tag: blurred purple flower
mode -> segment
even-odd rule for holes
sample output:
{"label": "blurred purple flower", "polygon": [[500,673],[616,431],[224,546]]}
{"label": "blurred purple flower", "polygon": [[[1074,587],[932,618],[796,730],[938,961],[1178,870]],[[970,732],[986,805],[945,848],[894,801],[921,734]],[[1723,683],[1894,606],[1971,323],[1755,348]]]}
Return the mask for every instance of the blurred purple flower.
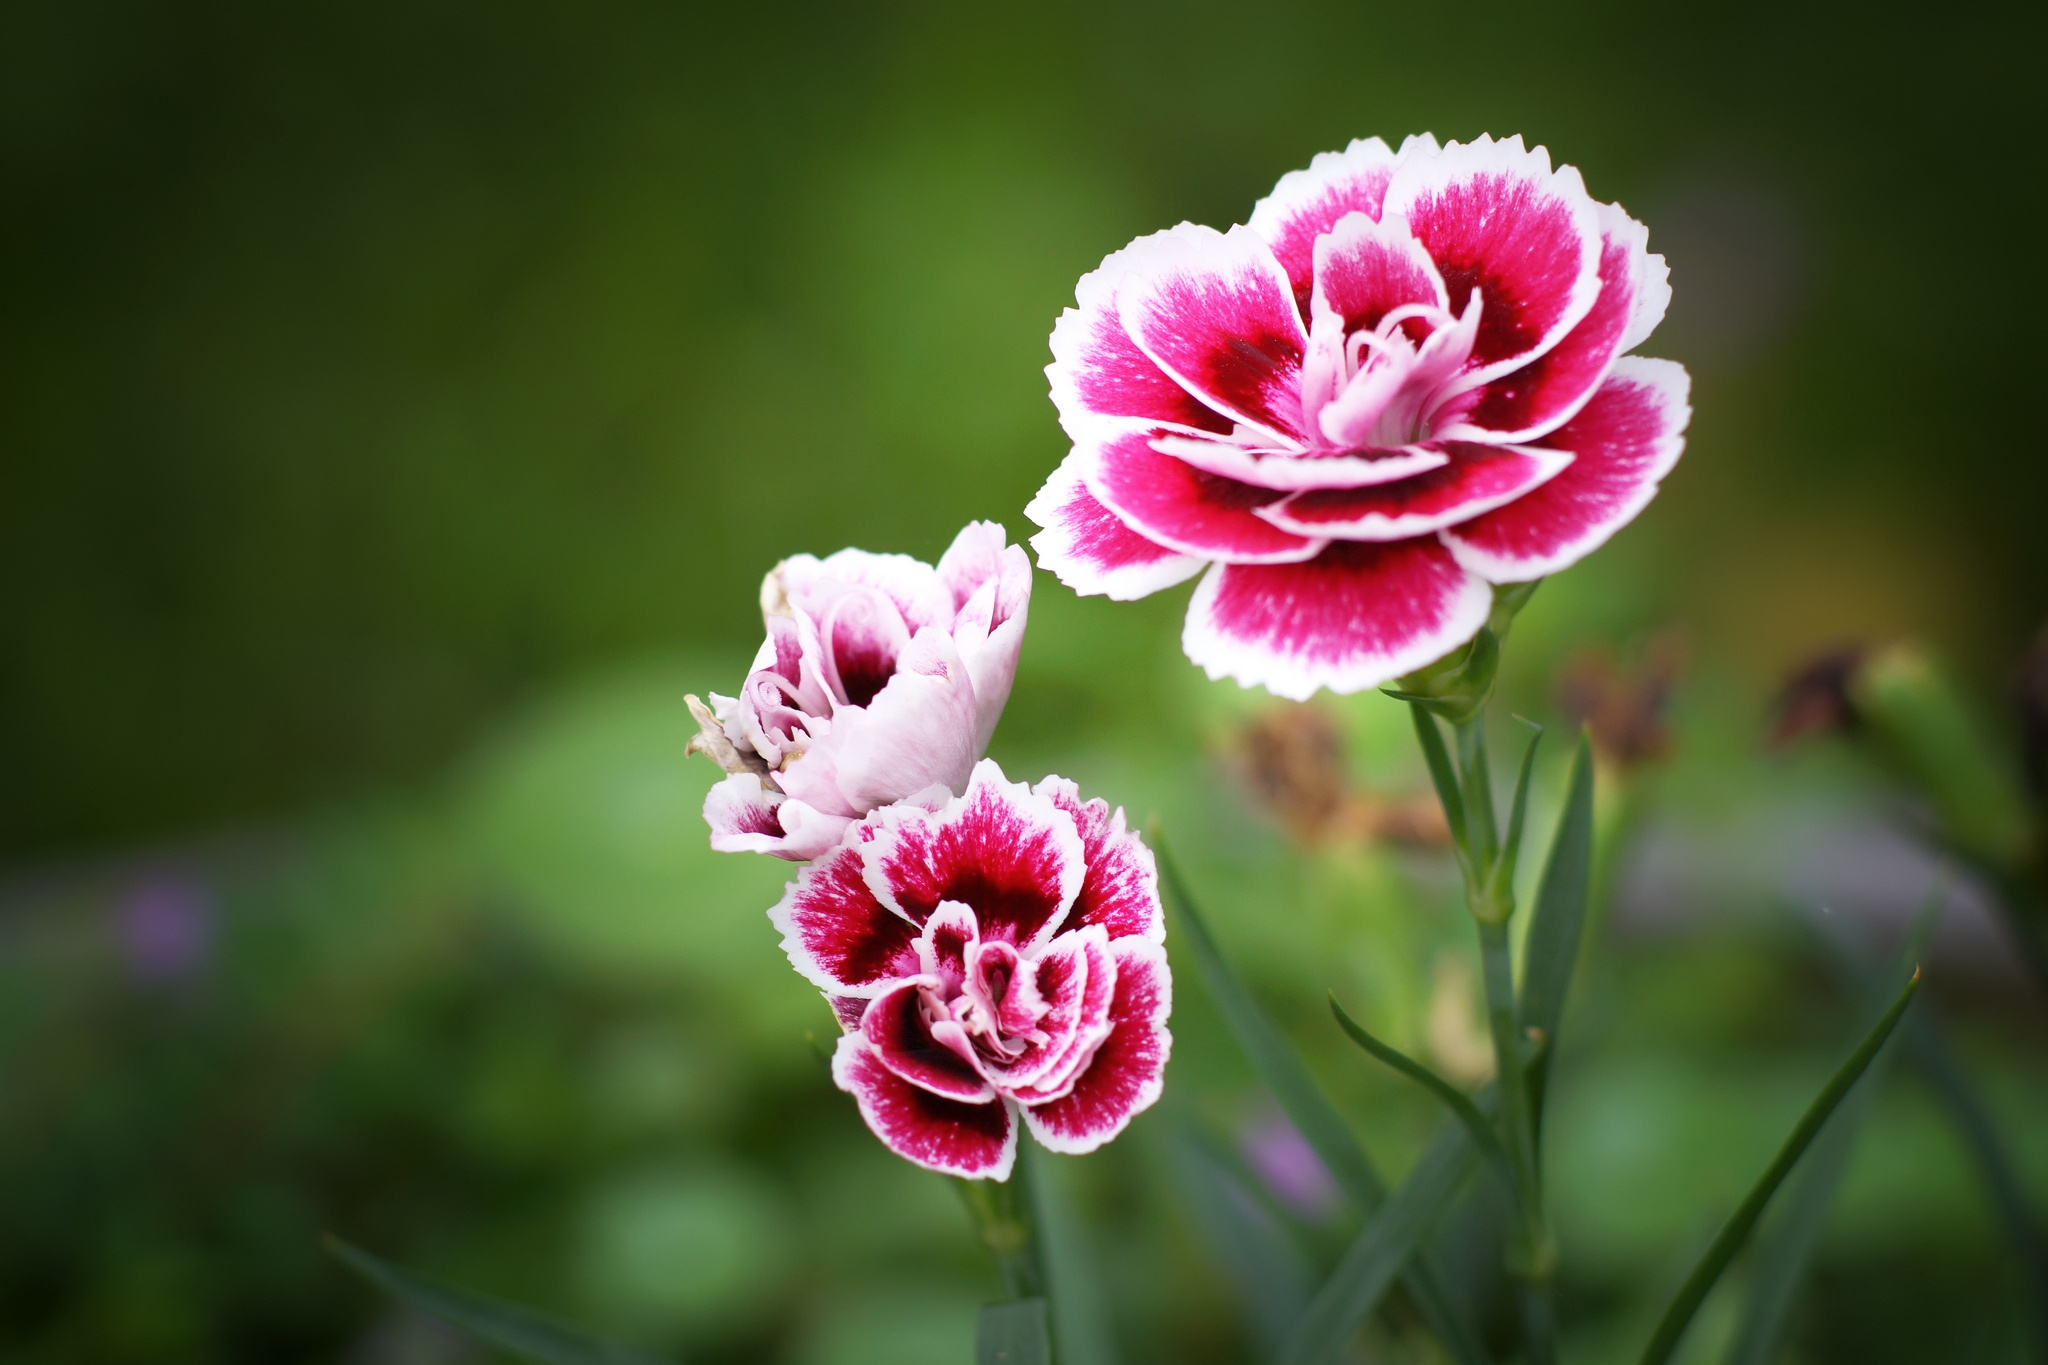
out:
{"label": "blurred purple flower", "polygon": [[1284,1116],[1274,1114],[1245,1131],[1241,1144],[1245,1157],[1276,1198],[1296,1212],[1313,1219],[1326,1218],[1336,1210],[1340,1195],[1330,1174],[1302,1135]]}
{"label": "blurred purple flower", "polygon": [[129,973],[134,980],[148,984],[164,984],[187,979],[202,970],[211,955],[216,907],[207,887],[187,877],[161,876],[144,880],[134,886],[117,911],[117,927]]}

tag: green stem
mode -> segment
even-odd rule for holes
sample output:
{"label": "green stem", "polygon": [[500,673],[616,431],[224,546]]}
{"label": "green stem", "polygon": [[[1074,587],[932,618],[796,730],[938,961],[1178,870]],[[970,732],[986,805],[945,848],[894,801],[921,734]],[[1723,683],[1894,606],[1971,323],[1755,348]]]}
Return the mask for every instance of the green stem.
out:
{"label": "green stem", "polygon": [[1515,1234],[1509,1268],[1519,1284],[1529,1365],[1551,1365],[1555,1358],[1555,1323],[1550,1287],[1558,1257],[1544,1209],[1535,1138],[1535,1121],[1527,1079],[1530,1048],[1520,1026],[1509,923],[1513,910],[1513,890],[1507,877],[1494,875],[1514,858],[1515,851],[1498,845],[1481,712],[1456,727],[1465,826],[1469,841],[1466,860],[1476,875],[1468,882],[1468,898],[1479,934],[1489,1022],[1501,1099],[1500,1117],[1515,1201]]}
{"label": "green stem", "polygon": [[1025,1161],[1019,1160],[1009,1181],[955,1179],[954,1183],[975,1219],[983,1241],[994,1258],[1008,1295],[1015,1299],[1045,1296],[1046,1281],[1032,1218]]}

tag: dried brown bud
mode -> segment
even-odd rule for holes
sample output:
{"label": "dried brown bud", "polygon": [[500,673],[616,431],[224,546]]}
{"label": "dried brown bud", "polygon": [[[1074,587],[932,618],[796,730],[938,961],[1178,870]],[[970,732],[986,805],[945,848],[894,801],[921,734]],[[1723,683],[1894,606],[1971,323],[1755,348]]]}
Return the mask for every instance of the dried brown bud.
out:
{"label": "dried brown bud", "polygon": [[1312,704],[1287,704],[1270,709],[1245,729],[1244,743],[1247,777],[1254,794],[1296,838],[1313,843],[1325,835],[1343,807],[1349,786],[1340,728],[1326,710]]}
{"label": "dried brown bud", "polygon": [[1836,735],[1852,733],[1862,725],[1852,694],[1853,681],[1869,654],[1867,646],[1855,645],[1835,649],[1818,657],[1799,669],[1782,688],[1773,708],[1773,720],[1767,746],[1779,749],[1811,734]]}
{"label": "dried brown bud", "polygon": [[1341,730],[1327,710],[1313,704],[1285,704],[1271,709],[1244,729],[1244,770],[1255,798],[1272,812],[1293,837],[1306,844],[1341,841],[1445,848],[1449,843],[1449,829],[1433,794],[1386,798],[1355,789],[1348,773]]}
{"label": "dried brown bud", "polygon": [[1593,744],[1608,761],[1627,769],[1665,758],[1671,747],[1667,718],[1668,706],[1685,663],[1684,641],[1672,631],[1654,635],[1633,665],[1621,663],[1605,651],[1585,650],[1568,661],[1558,679],[1558,706],[1567,717],[1590,730]]}

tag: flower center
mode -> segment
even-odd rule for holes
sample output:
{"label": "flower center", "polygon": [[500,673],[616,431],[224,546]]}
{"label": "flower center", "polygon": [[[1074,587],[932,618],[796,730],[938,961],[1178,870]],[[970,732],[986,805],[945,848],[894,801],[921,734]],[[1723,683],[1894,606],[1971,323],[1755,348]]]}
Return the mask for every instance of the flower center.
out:
{"label": "flower center", "polygon": [[1341,450],[1397,448],[1428,440],[1436,429],[1456,419],[1469,405],[1472,386],[1461,378],[1476,339],[1482,305],[1479,292],[1474,290],[1462,317],[1432,304],[1412,304],[1388,311],[1373,328],[1344,333],[1342,317],[1318,303],[1303,375],[1303,411],[1313,440],[1323,447]]}
{"label": "flower center", "polygon": [[936,990],[927,997],[934,1017],[949,1018],[960,1026],[982,1054],[998,1062],[1012,1062],[1034,1044],[1043,1045],[1049,1037],[1038,1025],[1049,1009],[1036,987],[1036,964],[1021,957],[1012,945],[998,941],[976,943],[970,951],[967,971],[948,999],[941,1000]]}

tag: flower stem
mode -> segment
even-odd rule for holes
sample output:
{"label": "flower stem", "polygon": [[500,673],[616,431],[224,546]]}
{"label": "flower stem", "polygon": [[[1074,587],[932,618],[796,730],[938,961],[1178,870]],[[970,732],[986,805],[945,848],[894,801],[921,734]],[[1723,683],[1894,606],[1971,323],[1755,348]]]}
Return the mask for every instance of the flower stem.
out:
{"label": "flower stem", "polygon": [[1555,1358],[1555,1324],[1550,1289],[1558,1255],[1545,1216],[1535,1137],[1535,1122],[1527,1075],[1532,1048],[1520,1025],[1509,923],[1514,908],[1512,886],[1495,869],[1511,865],[1517,851],[1499,846],[1481,713],[1455,724],[1465,831],[1468,900],[1479,934],[1489,1022],[1501,1098],[1500,1119],[1515,1201],[1515,1229],[1507,1266],[1519,1285],[1529,1365],[1551,1365]]}
{"label": "flower stem", "polygon": [[954,1179],[954,1183],[974,1217],[982,1239],[995,1260],[1007,1293],[1014,1299],[1044,1296],[1048,1290],[1032,1217],[1025,1161],[1018,1161],[1009,1181]]}

